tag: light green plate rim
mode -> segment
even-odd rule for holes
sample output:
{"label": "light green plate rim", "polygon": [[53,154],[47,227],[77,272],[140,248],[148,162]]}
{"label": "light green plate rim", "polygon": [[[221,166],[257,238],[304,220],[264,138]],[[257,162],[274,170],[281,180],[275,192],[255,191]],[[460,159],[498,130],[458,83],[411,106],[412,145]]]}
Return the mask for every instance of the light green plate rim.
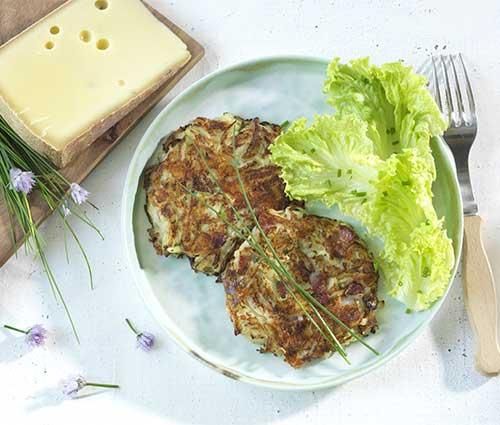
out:
{"label": "light green plate rim", "polygon": [[[250,72],[254,69],[280,62],[315,63],[326,66],[330,62],[326,59],[307,56],[286,55],[260,58],[239,63],[213,72],[198,81],[185,90],[160,112],[144,134],[132,158],[127,174],[122,201],[122,228],[127,259],[132,270],[134,280],[141,296],[151,312],[161,326],[180,347],[204,364],[224,375],[237,380],[264,387],[282,390],[316,390],[336,386],[361,376],[381,366],[402,352],[422,331],[435,315],[443,303],[450,289],[457,270],[462,250],[462,237],[458,237],[454,245],[456,259],[451,278],[445,295],[433,305],[427,318],[412,332],[403,337],[393,349],[378,360],[345,375],[325,380],[315,384],[298,385],[294,383],[280,382],[258,379],[240,373],[234,370],[207,360],[202,353],[196,351],[184,341],[181,335],[176,334],[169,324],[158,318],[164,317],[163,309],[157,301],[138,272],[140,266],[135,247],[133,224],[133,211],[137,189],[145,164],[140,161],[142,151],[152,143],[158,144],[158,140],[151,137],[170,111],[183,102],[189,102],[190,96],[214,80],[224,78],[229,73],[240,70]],[[457,211],[453,225],[457,230],[457,235],[463,235],[463,225],[462,204],[455,166],[451,152],[442,138],[435,138],[432,145],[438,163],[436,168],[445,174],[443,177],[447,180],[449,189],[449,200],[453,205],[452,210]]]}

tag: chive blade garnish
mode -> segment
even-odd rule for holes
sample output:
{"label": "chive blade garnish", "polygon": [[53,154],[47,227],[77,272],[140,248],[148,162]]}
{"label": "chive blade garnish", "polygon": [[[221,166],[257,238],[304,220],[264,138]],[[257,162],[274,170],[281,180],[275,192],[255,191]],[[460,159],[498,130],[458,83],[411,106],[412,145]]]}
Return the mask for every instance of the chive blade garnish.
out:
{"label": "chive blade garnish", "polygon": [[[206,160],[206,156],[201,147],[192,140],[196,150],[206,169],[211,180],[215,185],[219,193],[223,194],[225,201],[234,213],[235,222],[229,221],[223,212],[209,205],[202,199],[202,202],[206,207],[220,218],[222,222],[240,238],[246,240],[257,256],[261,260],[267,265],[280,277],[285,280],[284,286],[287,291],[297,303],[306,316],[326,341],[330,343],[336,352],[348,363],[347,353],[320,311],[336,323],[346,329],[350,336],[374,353],[378,355],[378,352],[362,340],[363,337],[346,325],[297,282],[286,266],[282,262],[268,237],[261,226],[250,200],[244,183],[239,170],[240,162],[237,157],[234,157],[232,163],[246,208],[253,221],[258,235],[253,234],[245,225],[241,225],[243,218],[238,210],[234,207],[233,202],[224,191],[213,171]],[[178,183],[190,196],[196,196],[196,192],[179,182]],[[235,141],[237,133],[237,128],[234,124],[233,131],[233,155],[236,155]],[[312,314],[305,307],[298,296],[302,297],[311,310]],[[263,239],[265,245],[258,241],[257,236]],[[271,255],[267,254],[264,246],[270,251]],[[348,170],[348,174],[352,174],[352,170]]]}

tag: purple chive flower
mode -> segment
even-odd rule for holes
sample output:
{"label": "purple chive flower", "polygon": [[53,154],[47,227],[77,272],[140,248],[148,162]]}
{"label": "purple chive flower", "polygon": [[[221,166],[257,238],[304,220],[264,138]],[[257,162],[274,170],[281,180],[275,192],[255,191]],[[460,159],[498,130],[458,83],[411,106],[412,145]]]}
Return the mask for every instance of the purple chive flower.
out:
{"label": "purple chive flower", "polygon": [[73,376],[67,379],[62,382],[62,391],[65,396],[72,398],[76,396],[80,390],[86,386],[86,382],[82,376],[76,375],[78,376]]}
{"label": "purple chive flower", "polygon": [[37,324],[28,329],[29,330],[24,330],[7,325],[4,325],[5,328],[12,330],[16,332],[22,333],[26,335],[26,340],[27,344],[33,347],[37,347],[43,345],[47,337],[47,332],[45,328],[41,324]]}
{"label": "purple chive flower", "polygon": [[136,336],[137,342],[137,347],[142,349],[142,350],[147,352],[151,351],[155,343],[155,339],[154,335],[148,332],[138,332],[132,324],[129,319],[125,319],[126,323]]}
{"label": "purple chive flower", "polygon": [[70,193],[73,200],[76,204],[80,205],[86,202],[90,194],[89,192],[76,183],[71,183],[70,188]]}
{"label": "purple chive flower", "polygon": [[154,335],[150,333],[146,332],[143,332],[137,335],[137,341],[138,347],[139,347],[144,351],[148,352],[149,351],[154,347],[155,339]]}
{"label": "purple chive flower", "polygon": [[45,328],[41,325],[40,324],[36,324],[36,325],[29,329],[26,335],[26,341],[30,346],[34,347],[43,345],[47,336],[47,332]]}
{"label": "purple chive flower", "polygon": [[18,192],[22,192],[28,195],[32,190],[35,184],[34,174],[30,171],[23,171],[17,168],[13,168],[9,170],[10,180],[10,187]]}
{"label": "purple chive flower", "polygon": [[67,397],[72,398],[76,397],[78,395],[79,391],[86,387],[114,388],[119,388],[119,385],[111,384],[103,384],[91,382],[87,382],[83,377],[79,375],[75,375],[63,381],[61,386],[63,394]]}

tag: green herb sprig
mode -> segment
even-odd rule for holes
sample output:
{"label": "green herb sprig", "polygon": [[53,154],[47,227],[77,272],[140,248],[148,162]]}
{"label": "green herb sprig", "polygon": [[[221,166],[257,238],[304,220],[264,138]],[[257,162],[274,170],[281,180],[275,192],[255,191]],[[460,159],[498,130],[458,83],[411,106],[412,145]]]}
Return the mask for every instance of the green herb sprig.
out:
{"label": "green herb sprig", "polygon": [[[10,174],[12,168],[31,172],[34,177],[34,185],[38,191],[37,195],[44,201],[52,212],[56,210],[63,223],[66,258],[68,259],[66,240],[66,231],[68,231],[76,243],[80,251],[88,272],[90,286],[93,290],[93,279],[91,266],[87,255],[74,229],[68,220],[69,215],[73,215],[97,232],[103,240],[102,234],[77,204],[67,199],[67,193],[70,187],[70,183],[54,166],[51,162],[24,142],[0,115],[0,189],[7,206],[11,225],[10,234],[13,246],[22,240],[26,240],[25,247],[28,252],[34,252],[40,259],[43,268],[55,297],[56,301],[60,301],[69,320],[75,339],[79,342],[78,334],[67,304],[59,287],[44,250],[45,244],[32,214],[30,205],[31,195],[13,189]],[[21,239],[16,236],[16,227],[21,230]],[[93,204],[89,204],[95,208]]]}

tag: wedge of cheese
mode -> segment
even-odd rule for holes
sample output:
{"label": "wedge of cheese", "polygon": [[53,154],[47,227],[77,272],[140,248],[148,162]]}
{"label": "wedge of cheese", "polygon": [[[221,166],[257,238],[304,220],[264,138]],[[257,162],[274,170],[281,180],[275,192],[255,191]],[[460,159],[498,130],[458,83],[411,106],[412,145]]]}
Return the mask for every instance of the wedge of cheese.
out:
{"label": "wedge of cheese", "polygon": [[99,136],[129,112],[170,77],[189,60],[190,54],[185,44],[172,32],[152,15],[140,0],[73,0],[65,4],[0,48],[0,113],[20,136],[30,145],[47,156],[58,166],[66,165]]}

